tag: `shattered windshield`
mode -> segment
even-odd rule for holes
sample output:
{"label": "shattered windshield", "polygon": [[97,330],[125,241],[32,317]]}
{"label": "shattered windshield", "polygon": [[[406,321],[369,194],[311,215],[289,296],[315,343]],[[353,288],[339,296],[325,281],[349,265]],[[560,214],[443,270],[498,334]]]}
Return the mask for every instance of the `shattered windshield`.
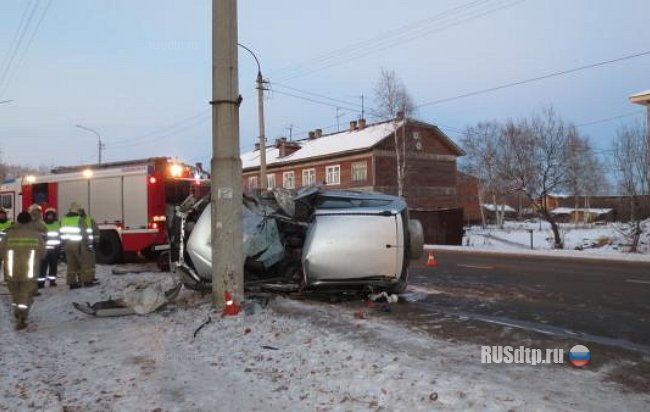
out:
{"label": "shattered windshield", "polygon": [[393,202],[392,200],[376,199],[364,199],[342,198],[320,197],[316,203],[316,209],[334,209],[357,208],[375,208],[387,206]]}

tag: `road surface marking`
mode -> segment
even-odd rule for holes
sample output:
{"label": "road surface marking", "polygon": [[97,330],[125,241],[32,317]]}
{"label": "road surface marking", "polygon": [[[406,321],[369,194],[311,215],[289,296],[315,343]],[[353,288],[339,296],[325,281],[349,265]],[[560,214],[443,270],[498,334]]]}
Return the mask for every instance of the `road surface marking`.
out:
{"label": "road surface marking", "polygon": [[481,269],[494,269],[494,267],[492,266],[483,266],[473,265],[461,264],[457,264],[458,267],[470,268]]}
{"label": "road surface marking", "polygon": [[630,283],[643,284],[650,284],[650,281],[639,280],[633,279],[626,279],[626,282]]}

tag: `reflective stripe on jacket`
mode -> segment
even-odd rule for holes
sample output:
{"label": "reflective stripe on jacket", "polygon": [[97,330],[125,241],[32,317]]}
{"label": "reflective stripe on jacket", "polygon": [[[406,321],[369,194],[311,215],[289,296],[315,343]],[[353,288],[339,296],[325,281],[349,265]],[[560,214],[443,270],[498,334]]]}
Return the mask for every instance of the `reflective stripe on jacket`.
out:
{"label": "reflective stripe on jacket", "polygon": [[82,227],[82,222],[80,216],[76,215],[71,216],[66,216],[61,220],[60,237],[62,241],[76,242],[80,242],[83,240],[83,236]]}
{"label": "reflective stripe on jacket", "polygon": [[36,231],[27,224],[23,225],[20,224],[13,227],[7,234],[1,248],[5,263],[5,274],[8,281],[14,281],[35,280],[40,268],[40,262],[44,255],[45,250],[43,241],[38,231]]}
{"label": "reflective stripe on jacket", "polygon": [[44,223],[47,229],[47,233],[46,248],[51,250],[57,247],[61,244],[61,233],[60,235],[61,224],[59,221],[55,221],[51,223]]}

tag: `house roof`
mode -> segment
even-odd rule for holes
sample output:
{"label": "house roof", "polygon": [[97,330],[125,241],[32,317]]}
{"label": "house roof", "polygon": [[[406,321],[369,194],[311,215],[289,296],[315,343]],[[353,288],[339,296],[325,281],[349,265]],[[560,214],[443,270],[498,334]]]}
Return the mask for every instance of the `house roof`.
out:
{"label": "house roof", "polygon": [[610,213],[614,209],[608,208],[580,208],[560,207],[552,210],[550,214],[556,215],[569,214],[577,211],[578,212],[588,213],[592,214],[601,215]]}
{"label": "house roof", "polygon": [[643,105],[650,105],[650,90],[646,90],[641,92],[640,92],[630,96],[629,99],[632,103],[642,104]]}
{"label": "house roof", "polygon": [[516,210],[510,206],[506,204],[498,204],[496,205],[494,204],[485,203],[481,205],[487,210],[493,212],[497,210],[499,211],[503,210],[505,212],[515,212]]}
{"label": "house roof", "polygon": [[[266,147],[266,162],[267,166],[294,162],[314,158],[324,157],[339,154],[351,153],[370,149],[382,141],[394,132],[394,124],[391,120],[368,125],[362,129],[352,131],[348,130],[327,135],[314,139],[308,139],[296,141],[300,148],[294,152],[283,157],[279,157],[279,149],[274,146]],[[260,161],[260,150],[255,150],[241,154],[242,165],[243,169],[259,167]],[[420,125],[436,128],[444,141],[460,156],[464,153],[454,142],[435,126],[426,123],[416,122]],[[407,120],[395,122],[398,128],[404,125]]]}

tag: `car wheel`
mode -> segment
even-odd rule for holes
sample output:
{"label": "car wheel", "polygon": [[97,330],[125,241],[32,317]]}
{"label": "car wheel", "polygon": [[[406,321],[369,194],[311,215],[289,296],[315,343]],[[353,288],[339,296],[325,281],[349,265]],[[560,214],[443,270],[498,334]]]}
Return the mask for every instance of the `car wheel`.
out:
{"label": "car wheel", "polygon": [[105,264],[111,264],[118,263],[122,258],[122,244],[119,235],[114,231],[101,231],[100,238],[96,251],[96,259],[98,263]]}

